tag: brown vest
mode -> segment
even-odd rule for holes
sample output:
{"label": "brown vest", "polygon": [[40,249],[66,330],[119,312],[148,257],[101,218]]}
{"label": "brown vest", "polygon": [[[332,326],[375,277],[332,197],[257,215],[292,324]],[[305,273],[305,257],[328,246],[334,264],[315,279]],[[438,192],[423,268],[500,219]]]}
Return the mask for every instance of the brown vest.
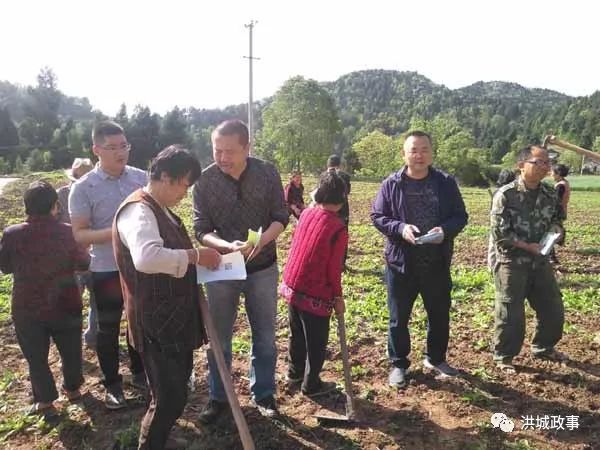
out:
{"label": "brown vest", "polygon": [[198,301],[205,301],[203,295],[201,286],[196,283],[196,265],[189,265],[187,272],[183,278],[176,278],[166,274],[146,274],[136,270],[129,250],[121,241],[116,225],[117,219],[123,208],[130,203],[140,202],[151,208],[156,218],[160,235],[164,242],[164,247],[172,249],[190,249],[194,247],[185,228],[179,217],[169,211],[179,225],[172,222],[163,210],[149,194],[140,189],[131,194],[120,206],[113,223],[113,246],[119,271],[128,324],[130,344],[140,353],[148,343],[157,344],[165,351],[186,351],[194,349],[207,342],[207,339]]}

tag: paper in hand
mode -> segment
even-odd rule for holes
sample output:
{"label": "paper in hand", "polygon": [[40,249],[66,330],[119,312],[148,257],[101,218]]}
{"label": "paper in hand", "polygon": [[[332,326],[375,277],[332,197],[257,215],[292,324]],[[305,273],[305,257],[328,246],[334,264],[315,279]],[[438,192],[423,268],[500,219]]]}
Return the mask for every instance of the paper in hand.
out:
{"label": "paper in hand", "polygon": [[260,239],[262,235],[262,227],[261,227],[256,231],[249,229],[248,231],[248,235],[247,242],[254,246],[256,246],[260,241]]}
{"label": "paper in hand", "polygon": [[437,231],[433,232],[431,232],[419,237],[415,238],[415,244],[419,245],[426,244],[438,244],[442,242],[444,236],[443,232]]}
{"label": "paper in hand", "polygon": [[549,255],[552,249],[560,237],[561,233],[557,232],[546,232],[540,241],[541,248],[540,253],[541,255],[545,256]]}
{"label": "paper in hand", "polygon": [[239,251],[223,255],[222,254],[221,262],[216,270],[210,270],[203,266],[196,266],[197,274],[197,280],[198,284],[202,283],[206,283],[214,281],[233,280],[245,280],[247,277],[243,254]]}

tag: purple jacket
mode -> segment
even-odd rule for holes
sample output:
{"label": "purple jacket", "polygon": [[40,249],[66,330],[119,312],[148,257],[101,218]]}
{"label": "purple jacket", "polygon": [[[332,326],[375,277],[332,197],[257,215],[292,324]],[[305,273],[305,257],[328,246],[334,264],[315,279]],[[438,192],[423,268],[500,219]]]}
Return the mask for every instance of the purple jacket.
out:
{"label": "purple jacket", "polygon": [[[401,170],[391,175],[383,181],[372,207],[371,218],[373,224],[380,232],[386,236],[385,255],[386,262],[391,268],[400,273],[405,273],[406,267],[406,248],[411,245],[402,238],[402,234],[406,221],[406,208],[403,188],[406,165]],[[453,177],[437,169],[430,167],[430,174],[439,199],[439,216],[441,221],[440,225],[444,231],[445,237],[441,248],[446,266],[450,266],[452,256],[454,239],[467,223],[468,217],[463,200],[456,182]]]}
{"label": "purple jacket", "polygon": [[59,223],[53,216],[29,216],[26,222],[10,226],[4,230],[0,243],[0,270],[5,273],[12,273],[14,277],[12,296],[12,317],[16,320],[38,320],[43,321],[58,320],[72,314],[81,314],[82,305],[80,291],[75,279],[75,271],[84,271],[88,269],[90,257],[86,250],[75,243],[70,224]]}

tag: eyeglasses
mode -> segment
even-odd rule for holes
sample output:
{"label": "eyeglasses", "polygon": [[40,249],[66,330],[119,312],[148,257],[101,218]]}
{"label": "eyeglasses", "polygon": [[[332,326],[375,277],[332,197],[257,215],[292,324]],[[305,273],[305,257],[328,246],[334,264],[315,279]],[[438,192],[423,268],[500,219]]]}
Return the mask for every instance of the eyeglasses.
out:
{"label": "eyeglasses", "polygon": [[105,150],[113,152],[120,151],[118,150],[127,152],[131,150],[131,144],[127,143],[119,146],[102,146],[98,145],[99,147],[104,149]]}
{"label": "eyeglasses", "polygon": [[549,166],[550,165],[550,161],[546,160],[542,160],[538,159],[539,160],[529,160],[523,161],[527,163],[533,164],[539,167],[545,166]]}

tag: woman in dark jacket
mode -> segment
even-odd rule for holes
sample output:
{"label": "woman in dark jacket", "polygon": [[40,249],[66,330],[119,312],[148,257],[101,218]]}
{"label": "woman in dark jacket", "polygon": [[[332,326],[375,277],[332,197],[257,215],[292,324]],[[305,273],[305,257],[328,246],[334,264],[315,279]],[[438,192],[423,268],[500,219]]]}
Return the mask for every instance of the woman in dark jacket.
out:
{"label": "woman in dark jacket", "polygon": [[305,208],[304,200],[303,199],[304,187],[302,183],[302,176],[300,172],[295,172],[291,175],[289,183],[285,187],[284,191],[285,199],[290,214],[294,215],[297,220],[301,213]]}

